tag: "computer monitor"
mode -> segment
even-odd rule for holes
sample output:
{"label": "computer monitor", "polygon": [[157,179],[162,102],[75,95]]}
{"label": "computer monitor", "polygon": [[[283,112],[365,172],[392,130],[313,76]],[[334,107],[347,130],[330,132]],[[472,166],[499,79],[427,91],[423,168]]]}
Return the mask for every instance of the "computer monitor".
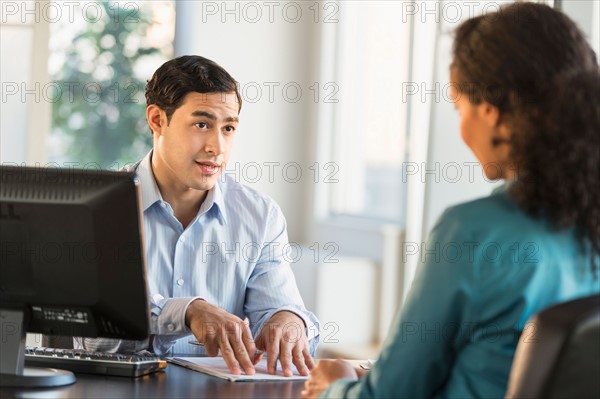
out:
{"label": "computer monitor", "polygon": [[0,386],[48,386],[65,385],[76,381],[71,372],[28,368],[23,366],[26,332],[56,335],[134,339],[146,339],[149,333],[149,313],[139,187],[134,173],[108,171],[9,166],[0,166],[0,345],[1,363]]}

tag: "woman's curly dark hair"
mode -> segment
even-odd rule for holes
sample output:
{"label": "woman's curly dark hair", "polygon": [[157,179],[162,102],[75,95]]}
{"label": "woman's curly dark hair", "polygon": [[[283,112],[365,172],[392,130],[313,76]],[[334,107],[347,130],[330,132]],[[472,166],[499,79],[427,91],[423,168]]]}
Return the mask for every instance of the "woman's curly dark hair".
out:
{"label": "woman's curly dark hair", "polygon": [[494,13],[468,20],[458,28],[454,43],[452,68],[462,92],[475,104],[485,101],[499,108],[502,122],[511,128],[511,163],[517,167],[517,179],[511,187],[510,194],[524,211],[533,216],[547,218],[556,228],[575,228],[583,245],[591,245],[591,264],[595,276],[598,267],[595,263],[600,253],[600,74],[596,56],[576,24],[564,14],[545,5],[530,3],[515,3]]}
{"label": "woman's curly dark hair", "polygon": [[[514,135],[512,139],[512,156],[519,169],[518,174],[519,180],[512,190],[512,194],[524,210],[531,214],[548,218],[558,227],[575,226],[580,236],[587,238],[592,242],[593,253],[600,254],[600,77],[599,73],[587,72],[575,76],[557,78],[553,87],[555,91],[550,94],[555,100],[543,103],[529,115],[517,114],[512,122],[513,128],[522,133]],[[592,266],[595,272],[596,266],[592,256]]]}

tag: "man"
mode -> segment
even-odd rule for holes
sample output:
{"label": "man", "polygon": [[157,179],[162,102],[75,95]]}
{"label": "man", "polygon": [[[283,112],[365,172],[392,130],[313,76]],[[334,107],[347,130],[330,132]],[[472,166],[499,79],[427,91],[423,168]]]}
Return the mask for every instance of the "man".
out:
{"label": "man", "polygon": [[[152,349],[157,353],[200,354],[216,355],[220,351],[231,372],[253,374],[255,364],[262,358],[257,350],[266,352],[269,373],[275,373],[278,357],[285,376],[292,376],[292,364],[305,376],[313,365],[312,359],[318,340],[318,322],[314,315],[305,309],[289,265],[284,259],[282,252],[287,243],[286,223],[280,209],[272,199],[240,184],[222,173],[228,160],[238,125],[241,100],[235,81],[221,66],[200,56],[185,56],[168,61],[158,69],[146,87],[147,110],[146,117],[153,136],[153,150],[130,170],[136,170],[141,184],[149,286],[151,297]],[[205,348],[189,345],[191,333]],[[105,351],[107,346],[89,344],[86,339],[86,346]],[[123,350],[122,342],[110,349]]]}

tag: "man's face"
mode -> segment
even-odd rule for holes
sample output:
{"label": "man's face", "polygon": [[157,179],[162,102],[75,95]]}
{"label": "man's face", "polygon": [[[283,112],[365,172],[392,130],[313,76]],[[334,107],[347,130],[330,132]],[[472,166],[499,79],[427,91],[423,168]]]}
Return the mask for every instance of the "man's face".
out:
{"label": "man's face", "polygon": [[175,110],[168,125],[166,115],[160,108],[148,109],[148,118],[156,121],[160,120],[160,124],[151,124],[154,132],[154,147],[153,162],[154,172],[160,184],[176,191],[191,189],[205,191],[210,190],[215,184],[225,164],[228,160],[238,122],[239,105],[235,93],[203,93],[191,92],[186,95],[180,107]]}

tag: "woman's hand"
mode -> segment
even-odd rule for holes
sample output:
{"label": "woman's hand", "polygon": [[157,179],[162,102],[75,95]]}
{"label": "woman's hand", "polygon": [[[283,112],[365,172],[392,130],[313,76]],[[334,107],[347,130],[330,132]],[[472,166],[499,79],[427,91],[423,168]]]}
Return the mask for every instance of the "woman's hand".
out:
{"label": "woman's hand", "polygon": [[305,383],[305,388],[301,393],[303,398],[316,398],[333,382],[342,378],[348,378],[356,380],[359,378],[356,371],[355,367],[346,361],[338,359],[339,360],[320,360],[317,364],[311,371],[311,376]]}

